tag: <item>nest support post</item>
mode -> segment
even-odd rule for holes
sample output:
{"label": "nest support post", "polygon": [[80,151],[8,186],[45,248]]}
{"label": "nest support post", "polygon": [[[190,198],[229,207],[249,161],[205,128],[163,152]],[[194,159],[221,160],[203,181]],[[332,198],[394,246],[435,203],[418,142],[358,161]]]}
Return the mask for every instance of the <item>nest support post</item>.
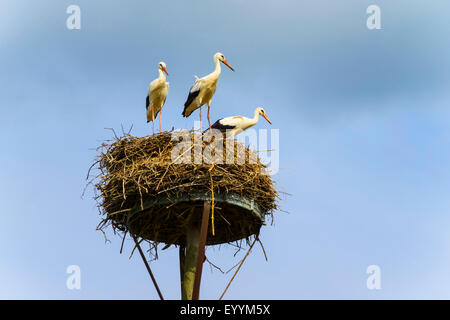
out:
{"label": "nest support post", "polygon": [[164,300],[164,299],[157,283],[155,278],[147,261],[144,254],[136,237],[133,233],[130,233],[135,243],[141,257],[144,263],[149,274],[157,292],[159,296],[160,300]]}
{"label": "nest support post", "polygon": [[[205,260],[205,249],[211,203],[205,200],[203,207],[203,211],[201,221],[201,223],[195,222],[191,223],[186,232],[186,243],[185,250],[180,246],[180,270],[183,272],[181,284],[182,288],[182,300],[198,300],[199,296],[201,277],[203,264]],[[184,258],[184,262],[183,264],[182,258]],[[182,251],[186,253],[183,255]]]}
{"label": "nest support post", "polygon": [[183,291],[184,285],[183,287],[184,279],[184,269],[185,251],[185,247],[182,243],[179,247],[179,256],[180,274],[180,280],[181,296],[182,300],[183,299],[183,295],[184,289]]}

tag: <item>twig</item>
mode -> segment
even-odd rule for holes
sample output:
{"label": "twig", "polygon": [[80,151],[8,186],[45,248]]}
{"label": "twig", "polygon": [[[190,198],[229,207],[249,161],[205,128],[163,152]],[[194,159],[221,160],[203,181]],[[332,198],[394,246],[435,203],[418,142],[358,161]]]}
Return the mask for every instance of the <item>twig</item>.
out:
{"label": "twig", "polygon": [[268,261],[268,260],[265,249],[260,239],[258,238],[260,237],[257,237],[257,241],[258,241],[263,251],[265,258],[266,261]]}
{"label": "twig", "polygon": [[221,272],[223,275],[224,273],[224,271],[219,267],[214,264],[205,256],[206,261],[210,264],[210,266],[215,268]]}
{"label": "twig", "polygon": [[219,300],[222,300],[223,297],[234,279],[238,272],[242,266],[244,262],[250,253],[254,245],[258,238],[258,236],[255,236],[255,238],[253,242],[250,247],[245,256],[242,260],[238,268],[235,272],[233,276],[226,287],[224,291],[220,297]]}
{"label": "twig", "polygon": [[86,175],[86,180],[90,179],[89,178],[90,172],[93,167],[102,160],[98,160],[96,161],[92,164],[88,170],[87,177]]}
{"label": "twig", "polygon": [[116,139],[120,139],[119,138],[116,133],[114,129],[112,128],[105,128],[103,129],[110,130],[113,132],[113,133]]}
{"label": "twig", "polygon": [[122,252],[126,236],[126,235],[128,231],[127,229],[124,233],[124,234],[120,250],[120,254],[122,254]]}

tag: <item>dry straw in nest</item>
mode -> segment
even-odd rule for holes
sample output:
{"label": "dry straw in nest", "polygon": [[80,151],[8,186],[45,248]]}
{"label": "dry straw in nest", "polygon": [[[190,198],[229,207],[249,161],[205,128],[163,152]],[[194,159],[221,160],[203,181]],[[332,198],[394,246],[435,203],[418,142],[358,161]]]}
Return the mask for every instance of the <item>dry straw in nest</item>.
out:
{"label": "dry straw in nest", "polygon": [[[269,175],[265,174],[266,167],[262,164],[257,155],[240,143],[232,140],[211,139],[221,148],[213,150],[213,143],[203,142],[202,134],[186,131],[182,140],[174,138],[175,133],[165,132],[154,136],[138,137],[127,134],[105,143],[99,148],[98,168],[100,172],[95,185],[98,191],[97,200],[104,218],[99,226],[100,231],[112,224],[113,230],[130,231],[146,240],[156,243],[177,244],[184,244],[186,230],[189,225],[199,223],[203,201],[213,200],[215,218],[210,225],[214,227],[208,235],[207,244],[227,243],[250,237],[258,233],[266,215],[271,215],[277,207],[278,194]],[[235,204],[244,201],[255,210]]]}

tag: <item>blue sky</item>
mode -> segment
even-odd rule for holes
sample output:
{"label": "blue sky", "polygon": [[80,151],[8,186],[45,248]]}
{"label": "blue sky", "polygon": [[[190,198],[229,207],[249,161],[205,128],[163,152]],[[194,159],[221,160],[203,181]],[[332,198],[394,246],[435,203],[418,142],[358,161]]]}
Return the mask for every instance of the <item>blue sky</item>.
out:
{"label": "blue sky", "polygon": [[[279,189],[291,194],[280,202],[283,211],[275,214],[275,225],[264,228],[261,237],[269,257],[268,263],[257,246],[225,297],[232,299],[336,299],[450,298],[450,196],[450,90],[449,1],[292,1],[150,1],[87,1],[43,1],[5,0],[0,3],[0,102],[1,136],[0,207],[3,228],[0,237],[0,299],[157,299],[157,295],[138,256],[128,259],[132,244],[128,240],[125,253],[119,254],[121,240],[109,233],[110,243],[105,244],[102,234],[94,230],[100,220],[90,190],[82,200],[85,175],[96,154],[95,148],[112,133],[104,128],[134,127],[133,135],[148,135],[151,129],[145,122],[144,101],[149,82],[157,76],[157,62],[166,61],[171,85],[164,112],[164,128],[191,128],[195,119],[179,116],[194,75],[203,76],[213,69],[212,54],[222,51],[237,72],[223,70],[212,108],[212,119],[238,114],[251,115],[255,107],[263,105],[276,129],[280,129],[280,171],[273,177]],[[177,249],[162,251],[159,260],[151,264],[165,297],[179,299]],[[217,299],[232,274],[223,275],[205,266],[201,298]],[[232,250],[223,247],[207,249],[207,257],[226,270],[237,262]],[[372,3],[381,7],[382,30],[366,29],[366,8]],[[81,266],[82,290],[66,289],[66,267],[73,264]],[[81,30],[66,29],[66,8],[73,3],[81,6]],[[381,268],[381,290],[366,289],[366,268],[373,263]],[[262,121],[257,128],[267,128]]]}

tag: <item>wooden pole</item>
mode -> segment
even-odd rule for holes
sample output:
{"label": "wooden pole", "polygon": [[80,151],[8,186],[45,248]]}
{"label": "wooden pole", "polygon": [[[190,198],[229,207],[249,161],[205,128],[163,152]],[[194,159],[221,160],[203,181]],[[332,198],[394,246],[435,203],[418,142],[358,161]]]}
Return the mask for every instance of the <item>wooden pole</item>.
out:
{"label": "wooden pole", "polygon": [[183,291],[184,273],[184,269],[185,251],[185,245],[183,244],[181,244],[179,248],[179,254],[180,272],[180,279],[181,295],[182,300],[183,298]]}
{"label": "wooden pole", "polygon": [[258,239],[258,235],[256,235],[254,240],[246,254],[240,263],[237,269],[233,275],[231,279],[227,285],[224,291],[221,295],[219,299],[220,300],[222,300],[223,297],[227,291],[232,282],[246,259],[250,253],[255,243]]}
{"label": "wooden pole", "polygon": [[186,250],[184,264],[184,270],[182,300],[192,300],[193,286],[195,278],[196,264],[196,260],[198,249],[199,240],[200,234],[200,224],[191,224],[188,228],[186,232]]}
{"label": "wooden pole", "polygon": [[160,298],[160,300],[164,300],[164,299],[158,285],[154,276],[147,261],[143,252],[134,234],[130,232],[131,235],[136,244],[137,247],[143,261],[146,267],[148,272],[155,287]]}
{"label": "wooden pole", "polygon": [[205,253],[206,239],[208,230],[209,214],[211,206],[211,203],[205,201],[204,204],[202,219],[201,229],[199,243],[197,258],[197,263],[193,291],[193,295],[192,300],[198,300],[199,298],[200,287],[202,272],[203,264],[205,260]]}
{"label": "wooden pole", "polygon": [[[206,224],[209,218],[208,216],[210,203],[205,201],[204,205],[202,219],[202,223],[192,223],[188,228],[186,232],[186,246],[184,264],[184,274],[182,284],[182,300],[193,300],[194,284],[197,280],[199,289],[200,278],[197,275],[197,270],[201,271],[202,266],[198,268],[199,255],[201,238],[201,233],[206,239],[206,233],[202,234],[202,229],[205,228],[203,219],[206,210]],[[204,247],[206,242],[207,241],[203,241],[202,258],[202,262],[204,259]],[[197,294],[197,300],[198,298],[198,292]]]}

